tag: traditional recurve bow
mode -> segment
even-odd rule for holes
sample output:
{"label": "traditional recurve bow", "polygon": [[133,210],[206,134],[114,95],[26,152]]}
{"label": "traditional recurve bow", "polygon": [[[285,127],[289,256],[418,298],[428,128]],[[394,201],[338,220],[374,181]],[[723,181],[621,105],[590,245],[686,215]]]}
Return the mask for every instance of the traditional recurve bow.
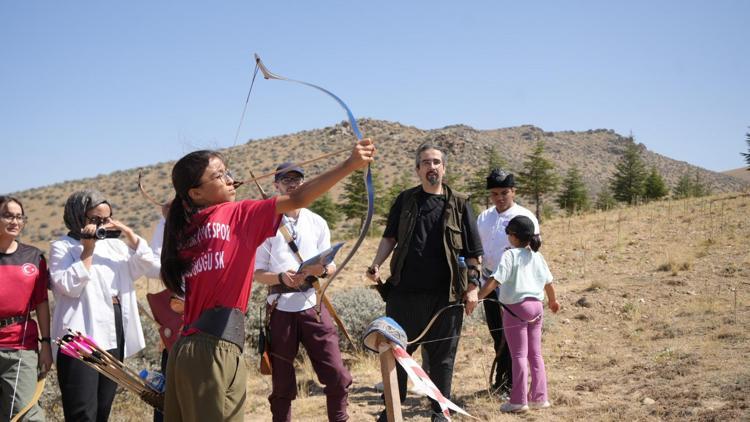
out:
{"label": "traditional recurve bow", "polygon": [[[328,281],[324,283],[317,297],[317,302],[315,307],[319,320],[321,309],[321,301],[326,290],[341,272],[357,251],[366,236],[369,229],[374,211],[374,190],[372,182],[372,174],[369,164],[364,174],[364,180],[367,191],[368,205],[367,215],[361,228],[360,234],[354,245],[340,265]],[[348,121],[357,139],[361,140],[362,136],[355,118],[353,114],[344,101],[330,91],[317,85],[307,82],[288,78],[272,72],[268,69],[257,54],[255,54],[256,65],[262,73],[265,79],[272,79],[298,83],[315,89],[324,93],[336,101],[346,112]]]}

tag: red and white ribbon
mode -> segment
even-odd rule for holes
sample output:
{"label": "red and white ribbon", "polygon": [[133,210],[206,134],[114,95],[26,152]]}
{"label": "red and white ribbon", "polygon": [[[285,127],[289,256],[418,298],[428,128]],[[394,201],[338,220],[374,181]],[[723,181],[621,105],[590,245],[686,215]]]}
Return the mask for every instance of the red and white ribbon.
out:
{"label": "red and white ribbon", "polygon": [[401,347],[390,342],[387,343],[391,346],[392,352],[396,360],[403,368],[414,385],[413,391],[437,401],[440,406],[442,413],[450,420],[450,410],[454,411],[473,418],[474,417],[454,403],[444,397],[419,364]]}

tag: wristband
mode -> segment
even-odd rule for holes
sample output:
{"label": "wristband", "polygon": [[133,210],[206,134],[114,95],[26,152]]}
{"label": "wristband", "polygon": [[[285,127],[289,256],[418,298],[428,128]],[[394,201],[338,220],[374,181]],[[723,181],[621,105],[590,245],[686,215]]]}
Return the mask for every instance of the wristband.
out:
{"label": "wristband", "polygon": [[51,342],[51,338],[49,337],[42,337],[38,339],[40,341],[38,342],[46,343],[50,344]]}
{"label": "wristband", "polygon": [[278,280],[281,286],[289,287],[284,283],[283,278],[283,273],[278,273]]}
{"label": "wristband", "polygon": [[473,284],[478,287],[480,287],[481,284],[479,278],[476,276],[471,276],[469,277],[468,278],[468,283]]}

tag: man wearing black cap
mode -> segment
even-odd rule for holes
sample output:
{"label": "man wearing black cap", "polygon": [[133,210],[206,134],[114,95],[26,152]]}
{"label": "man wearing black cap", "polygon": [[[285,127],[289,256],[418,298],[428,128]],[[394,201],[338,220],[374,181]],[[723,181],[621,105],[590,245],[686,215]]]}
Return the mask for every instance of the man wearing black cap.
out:
{"label": "man wearing black cap", "polygon": [[[270,287],[268,296],[270,341],[269,351],[272,369],[272,392],[269,398],[274,421],[291,421],[291,402],[297,395],[294,363],[300,343],[304,346],[320,381],[324,386],[329,421],[343,421],[348,419],[347,408],[348,391],[352,378],[342,361],[337,333],[327,307],[321,307],[320,323],[314,308],[316,301],[316,290],[312,284],[316,277],[324,278],[335,271],[335,264],[311,266],[309,273],[297,274],[296,270],[303,259],[308,259],[330,247],[330,232],[325,219],[303,207],[284,214],[282,225],[274,238],[267,239],[257,250],[255,280]],[[304,183],[304,172],[301,168],[290,163],[282,163],[276,170],[286,170],[276,174],[274,186],[281,195],[287,194]]]}
{"label": "man wearing black cap", "polygon": [[[477,219],[477,224],[484,252],[482,267],[482,278],[483,282],[496,270],[503,252],[511,247],[506,235],[505,230],[511,219],[519,215],[527,216],[534,222],[535,234],[539,234],[539,225],[537,219],[531,211],[515,203],[516,188],[513,174],[494,168],[486,178],[490,198],[494,206],[482,212]],[[495,358],[493,365],[494,370],[490,375],[493,389],[500,394],[509,394],[511,389],[512,372],[511,358],[508,347],[503,334],[500,307],[496,302],[483,301],[487,324],[494,342]],[[497,292],[493,291],[486,298],[498,300]]]}
{"label": "man wearing black cap", "polygon": [[[444,150],[438,145],[428,142],[421,145],[416,152],[416,171],[422,185],[402,191],[391,206],[386,227],[375,257],[365,275],[373,281],[380,280],[380,267],[393,252],[390,262],[390,276],[386,282],[386,314],[401,325],[410,339],[416,338],[427,326],[434,315],[449,304],[465,302],[467,315],[477,304],[477,286],[479,282],[478,259],[483,253],[472,211],[467,196],[442,183],[447,158]],[[430,378],[445,397],[450,399],[454,363],[463,320],[462,308],[454,307],[440,314],[421,343],[428,357]],[[402,401],[406,398],[406,373],[397,366],[400,397]],[[433,422],[446,420],[437,402],[431,401]],[[472,270],[467,271],[459,265],[462,257]],[[407,347],[407,353],[413,353],[420,344],[412,344]],[[378,420],[386,420],[384,410]]]}

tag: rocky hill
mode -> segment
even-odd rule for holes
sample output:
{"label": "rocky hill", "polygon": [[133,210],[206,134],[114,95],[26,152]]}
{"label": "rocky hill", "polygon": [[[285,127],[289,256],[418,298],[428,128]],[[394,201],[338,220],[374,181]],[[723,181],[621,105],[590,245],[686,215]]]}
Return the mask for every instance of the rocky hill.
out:
{"label": "rocky hill", "polygon": [[[546,156],[554,162],[557,172],[562,175],[572,166],[579,167],[591,194],[595,195],[612,174],[616,162],[630,140],[610,130],[600,129],[577,132],[570,131],[548,132],[531,125],[490,130],[477,130],[465,125],[455,125],[433,130],[425,130],[392,122],[362,118],[360,124],[362,132],[376,141],[379,151],[375,172],[386,187],[402,174],[411,174],[415,184],[413,152],[420,143],[426,140],[434,140],[444,145],[449,152],[448,169],[458,177],[460,187],[477,168],[485,167],[488,153],[493,147],[508,164],[509,170],[520,171],[525,154],[529,153],[538,139],[546,143]],[[104,192],[114,205],[114,215],[144,235],[148,235],[159,215],[158,209],[141,197],[137,187],[138,170],[142,170],[147,191],[160,200],[168,199],[171,191],[170,172],[173,162],[163,162],[141,169],[131,169],[74,181],[69,181],[15,193],[24,203],[31,220],[24,234],[25,241],[46,249],[46,242],[65,232],[62,217],[63,206],[68,194],[83,188],[95,188]],[[350,146],[354,138],[347,122],[345,122],[334,126],[257,140],[223,150],[234,174],[240,178],[249,177],[249,168],[257,175],[270,171],[281,161],[300,162]],[[740,191],[750,186],[746,181],[727,175],[706,170],[650,151],[641,144],[642,155],[648,166],[656,166],[671,187],[684,173],[697,174],[715,192]],[[310,177],[344,158],[344,154],[305,166]],[[250,185],[241,189],[240,197],[259,197]],[[264,184],[268,191],[273,192],[269,178]],[[340,186],[334,190],[334,197],[340,193]]]}

